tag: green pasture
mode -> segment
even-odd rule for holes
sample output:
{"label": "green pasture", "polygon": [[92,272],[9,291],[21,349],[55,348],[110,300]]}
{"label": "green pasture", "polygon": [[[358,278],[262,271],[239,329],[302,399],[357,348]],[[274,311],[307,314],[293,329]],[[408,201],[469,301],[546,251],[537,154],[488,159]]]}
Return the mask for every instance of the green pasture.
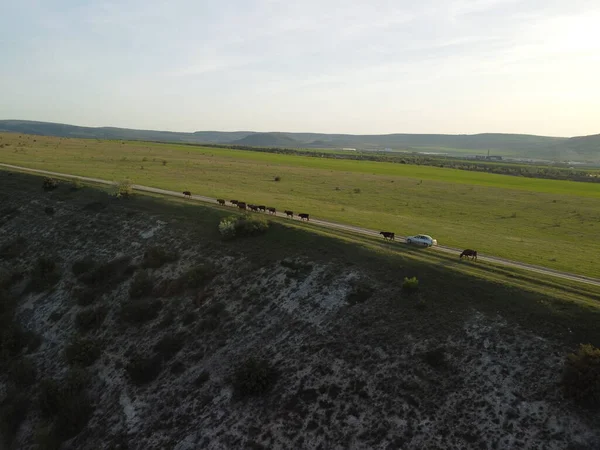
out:
{"label": "green pasture", "polygon": [[[440,244],[465,248],[475,248],[480,252],[600,278],[600,265],[597,260],[600,249],[600,188],[598,184],[516,177],[425,166],[296,156],[226,149],[155,143],[70,139],[8,134],[0,134],[0,162],[118,181],[127,178],[135,183],[178,191],[189,190],[196,194],[239,200],[307,213],[311,216],[369,228],[394,231],[400,235],[427,233],[437,238]],[[282,177],[280,182],[273,181],[275,176]]]}

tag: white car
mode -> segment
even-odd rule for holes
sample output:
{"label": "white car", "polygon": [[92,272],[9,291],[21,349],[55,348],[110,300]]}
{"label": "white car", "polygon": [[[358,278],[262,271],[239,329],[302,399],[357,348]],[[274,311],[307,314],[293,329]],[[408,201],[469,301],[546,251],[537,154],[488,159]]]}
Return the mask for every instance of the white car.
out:
{"label": "white car", "polygon": [[409,244],[413,244],[425,246],[430,247],[434,245],[437,245],[437,240],[428,235],[422,235],[424,234],[420,235],[410,236],[406,238],[406,243]]}

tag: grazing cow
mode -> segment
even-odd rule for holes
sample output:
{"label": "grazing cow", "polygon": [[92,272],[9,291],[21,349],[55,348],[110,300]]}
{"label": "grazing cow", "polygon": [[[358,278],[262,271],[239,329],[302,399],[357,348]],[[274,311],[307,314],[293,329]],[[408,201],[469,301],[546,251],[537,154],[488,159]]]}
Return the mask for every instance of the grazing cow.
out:
{"label": "grazing cow", "polygon": [[270,214],[276,214],[276,208],[272,207],[268,207],[267,210],[268,210]]}
{"label": "grazing cow", "polygon": [[217,202],[221,205],[225,205],[225,200],[223,199],[217,199]]}
{"label": "grazing cow", "polygon": [[246,203],[242,202],[238,202],[237,205],[237,207],[241,209],[246,210],[247,206],[246,207]]}
{"label": "grazing cow", "polygon": [[236,200],[230,200],[230,203],[234,205],[237,205],[238,203],[238,201]]}
{"label": "grazing cow", "polygon": [[392,232],[381,231],[380,234],[383,235],[384,239],[396,240],[395,239],[395,234],[396,233]]}
{"label": "grazing cow", "polygon": [[287,210],[284,211],[287,217],[292,217],[292,219],[294,215],[293,211]]}
{"label": "grazing cow", "polygon": [[461,260],[463,256],[467,257],[471,257],[472,260],[477,260],[477,251],[470,249],[466,249],[461,253],[460,258]]}
{"label": "grazing cow", "polygon": [[305,220],[309,221],[309,214],[307,213],[300,213],[299,216],[301,220],[307,219]]}
{"label": "grazing cow", "polygon": [[183,191],[183,195],[187,197],[190,197],[191,199],[191,192],[189,191]]}
{"label": "grazing cow", "polygon": [[266,206],[262,205],[258,205],[258,209],[264,212],[266,212]]}

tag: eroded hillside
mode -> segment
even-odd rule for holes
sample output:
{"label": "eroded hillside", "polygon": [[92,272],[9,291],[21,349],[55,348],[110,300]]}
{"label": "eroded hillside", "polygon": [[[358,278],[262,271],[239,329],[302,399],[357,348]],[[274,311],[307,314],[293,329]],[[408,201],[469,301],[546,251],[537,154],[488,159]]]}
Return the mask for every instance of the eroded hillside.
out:
{"label": "eroded hillside", "polygon": [[[54,191],[42,193],[40,178],[34,189],[22,191],[8,174],[0,172],[0,270],[3,286],[3,312],[10,312],[13,322],[4,326],[0,397],[6,449],[59,448],[70,449],[247,448],[512,449],[599,449],[598,415],[584,413],[563,398],[559,385],[566,343],[528,330],[504,315],[479,308],[468,297],[487,294],[478,286],[461,301],[432,281],[428,289],[427,274],[393,261],[386,267],[349,258],[320,244],[291,242],[294,231],[275,225],[264,236],[221,242],[217,230],[218,216],[199,206],[193,216],[162,212],[86,188],[76,189],[64,184]],[[422,279],[420,292],[412,295],[402,290],[400,273],[410,275],[411,270]]]}

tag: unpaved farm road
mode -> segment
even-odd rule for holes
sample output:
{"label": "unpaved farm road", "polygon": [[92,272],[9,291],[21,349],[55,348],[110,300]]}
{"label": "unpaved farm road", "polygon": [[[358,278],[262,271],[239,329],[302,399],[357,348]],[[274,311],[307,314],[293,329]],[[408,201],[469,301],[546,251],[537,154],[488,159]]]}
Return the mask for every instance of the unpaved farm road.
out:
{"label": "unpaved farm road", "polygon": [[[478,254],[478,260],[482,261],[486,261],[505,266],[526,270],[546,275],[582,283],[594,285],[600,287],[600,279],[559,271],[539,266],[505,259],[493,256]],[[115,182],[101,179],[61,173],[0,163],[0,166],[20,171],[36,173],[109,185],[115,185]],[[311,218],[310,223],[325,227],[332,229],[338,229],[371,236],[380,237],[380,232],[355,226],[342,224],[318,219]],[[185,197],[182,193],[173,191],[133,184],[132,188],[139,191],[159,194],[168,196]],[[458,258],[462,250],[455,248],[439,245],[432,247],[432,250],[455,254]],[[199,195],[191,195],[192,199],[212,204],[216,204],[216,199]],[[405,237],[400,236],[396,236],[399,243],[405,243]],[[286,217],[285,213],[277,212],[275,216],[282,217]]]}

